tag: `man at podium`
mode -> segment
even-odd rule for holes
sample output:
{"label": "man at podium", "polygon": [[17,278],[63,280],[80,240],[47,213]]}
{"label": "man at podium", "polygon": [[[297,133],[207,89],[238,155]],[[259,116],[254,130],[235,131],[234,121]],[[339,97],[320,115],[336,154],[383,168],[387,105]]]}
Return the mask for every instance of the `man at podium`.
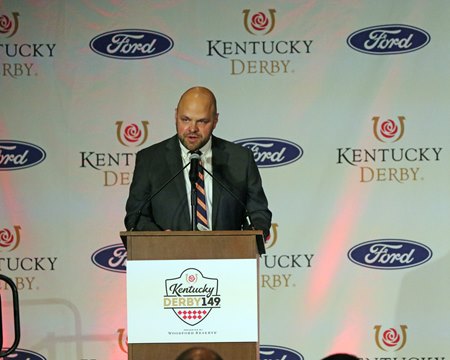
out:
{"label": "man at podium", "polygon": [[212,134],[219,120],[216,99],[211,90],[203,87],[193,87],[184,92],[179,101],[175,113],[176,135],[142,150],[137,153],[133,178],[126,206],[125,226],[128,230],[151,231],[174,230],[231,230],[248,229],[262,230],[265,238],[269,235],[272,215],[263,189],[260,174],[251,151],[241,146],[217,137]]}

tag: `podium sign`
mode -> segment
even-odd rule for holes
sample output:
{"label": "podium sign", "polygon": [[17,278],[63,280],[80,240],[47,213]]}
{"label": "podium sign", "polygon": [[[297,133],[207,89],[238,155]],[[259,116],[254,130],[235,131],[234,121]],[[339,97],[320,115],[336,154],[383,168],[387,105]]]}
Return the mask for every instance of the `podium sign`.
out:
{"label": "podium sign", "polygon": [[259,360],[259,290],[258,285],[259,255],[264,252],[264,245],[261,231],[233,231],[158,231],[121,232],[121,237],[127,249],[127,297],[128,331],[128,360],[162,360],[175,359],[182,351],[195,346],[205,346],[215,351],[225,359]]}
{"label": "podium sign", "polygon": [[258,342],[258,313],[257,264],[256,259],[211,259],[205,260],[193,259],[191,260],[131,260],[127,262],[127,303],[128,325],[128,343],[161,343]]}

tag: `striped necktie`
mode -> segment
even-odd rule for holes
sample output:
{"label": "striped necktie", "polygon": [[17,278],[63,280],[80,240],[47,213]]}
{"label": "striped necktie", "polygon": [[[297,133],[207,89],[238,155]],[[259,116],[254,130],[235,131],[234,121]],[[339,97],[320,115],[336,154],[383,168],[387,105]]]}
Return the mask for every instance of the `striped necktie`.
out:
{"label": "striped necktie", "polygon": [[[206,202],[206,196],[204,178],[204,172],[202,167],[203,166],[199,166],[198,178],[196,183],[197,197],[197,204],[196,217],[197,229],[208,228],[208,222]],[[200,165],[202,165],[202,163],[200,160]]]}

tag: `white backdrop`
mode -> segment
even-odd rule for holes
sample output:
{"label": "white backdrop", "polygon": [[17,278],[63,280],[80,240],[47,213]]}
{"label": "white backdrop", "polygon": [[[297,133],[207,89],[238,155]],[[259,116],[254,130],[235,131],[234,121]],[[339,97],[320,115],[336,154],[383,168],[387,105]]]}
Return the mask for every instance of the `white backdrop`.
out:
{"label": "white backdrop", "polygon": [[[220,118],[215,135],[234,141],[251,139],[267,151],[284,155],[260,170],[274,221],[267,255],[261,259],[261,342],[268,356],[275,347],[284,347],[286,359],[317,359],[336,351],[352,352],[363,358],[446,358],[450,356],[449,221],[450,190],[449,145],[449,2],[445,1],[209,1],[6,1],[0,2],[0,203],[0,272],[14,279],[20,291],[22,335],[18,353],[45,359],[126,359],[125,255],[118,234],[123,229],[124,208],[137,151],[174,134],[174,109],[181,93],[193,85],[209,86],[217,95]],[[9,293],[1,282],[5,345],[11,342]],[[142,53],[125,45],[146,43]],[[134,28],[139,39],[126,36]],[[377,254],[382,260],[366,266]],[[121,43],[111,37],[122,33]]]}

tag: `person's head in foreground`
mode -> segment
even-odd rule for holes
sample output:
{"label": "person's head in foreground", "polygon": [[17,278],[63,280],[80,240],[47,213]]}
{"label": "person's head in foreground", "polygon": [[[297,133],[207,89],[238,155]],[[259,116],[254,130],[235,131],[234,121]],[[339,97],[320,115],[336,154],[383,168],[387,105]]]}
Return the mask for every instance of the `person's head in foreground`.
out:
{"label": "person's head in foreground", "polygon": [[217,353],[212,350],[206,348],[198,347],[194,347],[185,351],[179,355],[176,359],[177,360],[223,360]]}

